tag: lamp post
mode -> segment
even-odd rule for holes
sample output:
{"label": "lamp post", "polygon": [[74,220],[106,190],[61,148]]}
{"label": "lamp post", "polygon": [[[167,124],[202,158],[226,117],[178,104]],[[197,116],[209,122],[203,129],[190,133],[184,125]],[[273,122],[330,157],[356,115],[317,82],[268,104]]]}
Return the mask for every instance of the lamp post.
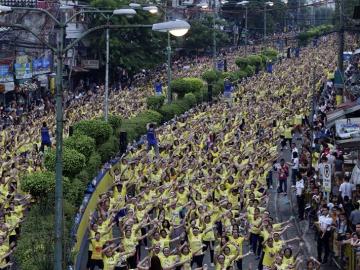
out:
{"label": "lamp post", "polygon": [[247,55],[248,36],[248,9],[247,4],[248,6],[249,1],[243,1],[236,3],[236,5],[240,5],[244,7],[245,7],[245,33],[246,31],[245,36],[245,55]]}
{"label": "lamp post", "polygon": [[266,41],[267,31],[267,6],[271,6],[269,7],[273,6],[274,3],[270,1],[269,2],[265,2],[264,11],[264,41]]}
{"label": "lamp post", "polygon": [[[40,38],[39,35],[30,28],[19,24],[11,24],[5,23],[0,25],[0,26],[16,28],[29,32],[32,34],[55,54],[57,59],[56,84],[56,157],[55,178],[55,243],[54,266],[55,270],[63,270],[62,259],[62,240],[63,236],[62,232],[63,228],[63,185],[62,181],[63,171],[62,157],[63,145],[63,110],[62,101],[63,58],[67,51],[72,48],[81,40],[86,36],[91,33],[98,30],[112,28],[116,29],[123,28],[149,28],[153,25],[105,25],[97,26],[86,31],[78,38],[73,41],[68,45],[64,47],[65,31],[66,27],[77,15],[85,13],[107,13],[111,12],[115,15],[129,15],[124,11],[117,10],[113,11],[101,11],[97,10],[87,11],[83,11],[76,13],[67,20],[58,19],[48,11],[43,9],[31,8],[16,7],[0,6],[0,14],[10,12],[13,10],[22,10],[42,12],[51,18],[54,23],[59,30],[57,46],[55,47]],[[135,11],[127,9],[127,12],[134,14]]]}
{"label": "lamp post", "polygon": [[171,51],[170,34],[177,37],[180,37],[186,34],[190,28],[190,24],[185,21],[181,20],[177,20],[173,21],[170,21],[159,23],[154,24],[152,28],[153,31],[162,32],[167,32],[168,38],[168,42],[166,50],[167,52],[167,78],[168,82],[167,99],[167,103],[171,103],[172,98],[171,87]]}

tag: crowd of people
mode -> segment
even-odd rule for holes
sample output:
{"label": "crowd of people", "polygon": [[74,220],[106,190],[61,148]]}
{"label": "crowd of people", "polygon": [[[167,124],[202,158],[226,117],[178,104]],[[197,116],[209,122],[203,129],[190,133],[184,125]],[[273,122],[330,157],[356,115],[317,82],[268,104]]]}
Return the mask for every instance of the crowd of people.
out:
{"label": "crowd of people", "polygon": [[[290,174],[284,159],[285,154],[289,151],[292,156],[292,182],[301,203],[302,192],[313,182],[308,179],[304,182],[303,178],[308,175],[298,167],[304,165],[303,154],[292,144],[292,133],[307,133],[311,126],[305,116],[309,114],[313,95],[311,80],[326,77],[329,70],[333,70],[335,56],[331,48],[335,47],[333,38],[326,38],[315,48],[304,48],[301,53],[302,57],[281,62],[276,65],[272,74],[263,72],[242,82],[234,95],[233,102],[199,105],[166,125],[156,128],[149,126],[148,144],[132,148],[117,167],[112,170],[114,185],[109,191],[99,196],[96,215],[90,216],[88,269],[115,269],[262,269],[266,270],[293,269],[318,269],[323,261],[313,258],[305,258],[299,237],[284,240],[282,236],[292,225],[292,220],[279,223],[274,220],[274,214],[268,211],[270,190],[274,187],[273,178],[282,183],[280,191],[287,197],[290,190],[287,186]],[[255,260],[256,264],[242,265],[247,256]],[[290,247],[287,242],[296,242],[296,248]],[[245,242],[250,244],[250,251],[246,252]],[[293,147],[288,149],[287,142]]]}
{"label": "crowd of people", "polygon": [[[21,192],[20,179],[24,174],[43,170],[43,156],[45,147],[54,147],[56,143],[52,137],[55,132],[55,109],[53,96],[37,97],[34,103],[27,107],[21,102],[14,101],[0,108],[0,204],[0,269],[9,263],[9,253],[13,250],[19,230],[19,225],[24,218],[24,213],[31,200],[30,196],[25,195]],[[124,90],[116,86],[110,89],[109,100],[109,112],[127,118],[131,117],[146,109],[146,98],[154,93],[153,82],[157,79],[164,81],[164,66],[152,71],[139,73],[132,79],[132,87]],[[101,116],[103,112],[104,86],[93,84],[92,87],[81,87],[75,91],[65,90],[63,94],[64,106],[64,134],[68,134],[70,127],[76,122],[83,119],[90,119]],[[195,62],[185,59],[174,62],[174,78],[187,75],[198,76],[206,69],[212,67],[212,58],[204,57]],[[191,73],[183,73],[184,70]]]}

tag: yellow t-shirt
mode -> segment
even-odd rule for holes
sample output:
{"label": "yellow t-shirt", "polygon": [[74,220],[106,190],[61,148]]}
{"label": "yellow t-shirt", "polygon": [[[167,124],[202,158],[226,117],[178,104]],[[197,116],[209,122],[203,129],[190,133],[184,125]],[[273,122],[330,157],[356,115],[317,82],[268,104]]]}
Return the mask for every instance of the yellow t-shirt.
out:
{"label": "yellow t-shirt", "polygon": [[[265,246],[264,251],[263,266],[271,267],[275,260],[276,252],[276,248],[274,247],[270,247],[266,245]],[[274,256],[271,256],[272,255]]]}
{"label": "yellow t-shirt", "polygon": [[92,254],[91,259],[98,260],[102,260],[102,248],[105,243],[105,241],[101,239],[98,242],[96,239],[92,239],[91,241],[92,249]]}

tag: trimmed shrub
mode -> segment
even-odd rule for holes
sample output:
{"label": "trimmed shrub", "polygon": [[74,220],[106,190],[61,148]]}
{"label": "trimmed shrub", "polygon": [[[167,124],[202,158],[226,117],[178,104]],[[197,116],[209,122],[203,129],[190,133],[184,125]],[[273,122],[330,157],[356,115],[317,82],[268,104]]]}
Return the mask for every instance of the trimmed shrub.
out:
{"label": "trimmed shrub", "polygon": [[223,93],[224,89],[224,79],[220,79],[214,84],[213,91],[213,96],[217,96]]}
{"label": "trimmed shrub", "polygon": [[194,92],[193,95],[195,96],[197,103],[200,103],[206,100],[207,98],[207,87],[203,87],[200,91]]}
{"label": "trimmed shrub", "polygon": [[83,199],[84,192],[86,188],[85,182],[84,182],[79,179],[76,178],[72,180],[71,184],[71,188],[68,189],[66,193],[64,193],[64,196],[68,202],[75,206],[77,206],[81,204]]}
{"label": "trimmed shrub", "polygon": [[[63,150],[63,171],[64,175],[69,177],[73,177],[77,174],[84,168],[85,164],[85,156],[74,149],[72,149],[64,147]],[[55,171],[55,149],[52,150],[47,152],[46,151],[44,164],[46,169],[50,171]]]}
{"label": "trimmed shrub", "polygon": [[180,78],[182,79],[177,79],[172,81],[171,86],[172,91],[178,94],[178,95],[181,99],[187,93],[200,91],[204,85],[203,81],[197,78]]}
{"label": "trimmed shrub", "polygon": [[[26,192],[31,194],[35,198],[40,199],[44,199],[55,192],[55,173],[50,171],[46,171],[44,172],[36,172],[29,174],[25,175],[21,180],[21,186],[22,190]],[[67,177],[63,177],[64,192],[67,191],[69,186],[69,180]]]}
{"label": "trimmed shrub", "polygon": [[112,133],[112,128],[110,124],[105,122],[106,121],[98,120],[82,120],[74,125],[74,134],[81,134],[86,135],[94,139],[95,139],[96,144],[99,145],[103,143],[109,138]]}
{"label": "trimmed shrub", "polygon": [[122,118],[120,116],[116,115],[109,115],[108,118],[108,122],[111,126],[113,130],[116,130],[121,127]]}
{"label": "trimmed shrub", "polygon": [[250,65],[248,65],[243,71],[246,73],[247,77],[253,76],[255,73],[255,67]]}
{"label": "trimmed shrub", "polygon": [[162,122],[163,118],[163,116],[159,112],[152,110],[148,110],[141,112],[135,117],[137,118],[141,118],[145,120],[146,118],[147,123],[154,122],[158,123],[159,125]]}
{"label": "trimmed shrub", "polygon": [[[51,205],[52,212],[48,213],[49,212],[44,213],[43,208],[37,204],[31,206],[30,210],[27,214],[25,219],[21,227],[21,237],[19,237],[14,254],[16,264],[16,268],[24,270],[41,270],[54,269],[54,245],[55,239],[54,226],[55,218],[53,212],[53,205]],[[67,206],[69,203],[64,199],[64,215],[69,218],[64,219],[63,243],[65,247],[71,247],[70,234],[70,228],[74,213],[70,213]]]}
{"label": "trimmed shrub", "polygon": [[171,104],[167,104],[163,105],[160,109],[160,112],[163,116],[165,121],[168,121],[175,117],[175,115],[180,115],[184,112],[182,107],[180,107],[178,103],[174,103],[174,102]]}
{"label": "trimmed shrub", "polygon": [[216,71],[212,69],[205,71],[202,75],[202,79],[203,79],[209,84],[213,83],[214,82],[218,79],[218,75]]}
{"label": "trimmed shrub", "polygon": [[249,65],[254,66],[261,66],[265,63],[262,62],[262,58],[258,55],[251,55],[247,57]]}
{"label": "trimmed shrub", "polygon": [[184,97],[183,99],[180,99],[173,102],[172,105],[177,106],[181,109],[181,112],[178,114],[177,115],[181,114],[185,112],[191,108],[191,106]]}
{"label": "trimmed shrub", "polygon": [[240,57],[236,59],[235,62],[237,66],[241,69],[245,69],[249,63],[248,59],[244,57]]}
{"label": "trimmed shrub", "polygon": [[86,173],[87,174],[79,175],[83,178],[78,177],[86,183],[92,179],[98,172],[101,167],[102,163],[102,160],[100,154],[97,152],[93,152],[89,158],[88,162],[86,166],[79,174],[81,174],[85,169]]}
{"label": "trimmed shrub", "polygon": [[[76,178],[84,182],[84,183],[88,183],[95,175],[94,175],[91,177],[89,173],[89,169],[88,168],[84,168],[77,176],[76,174]],[[101,157],[100,159],[100,164],[101,162]]]}
{"label": "trimmed shrub", "polygon": [[98,151],[99,154],[101,158],[101,162],[104,163],[110,160],[111,157],[115,155],[119,150],[119,143],[116,143],[119,141],[113,136],[111,136],[105,143],[99,146]]}
{"label": "trimmed shrub", "polygon": [[266,48],[268,49],[263,50],[260,56],[265,57],[266,57],[266,60],[272,60],[272,61],[277,59],[278,56],[278,52],[275,50],[271,48]]}
{"label": "trimmed shrub", "polygon": [[184,97],[185,101],[186,100],[190,107],[194,107],[192,106],[196,105],[197,101],[196,97],[195,97],[194,93],[187,93]]}
{"label": "trimmed shrub", "polygon": [[165,96],[163,95],[159,95],[161,96],[149,96],[146,101],[147,103],[147,108],[151,110],[159,110],[162,105],[163,105],[165,100]]}
{"label": "trimmed shrub", "polygon": [[91,154],[95,149],[95,140],[92,138],[85,135],[80,134],[76,134],[78,135],[71,136],[65,139],[64,142],[64,147],[71,149],[71,148],[77,150],[77,151],[85,156],[85,158],[89,158]]}

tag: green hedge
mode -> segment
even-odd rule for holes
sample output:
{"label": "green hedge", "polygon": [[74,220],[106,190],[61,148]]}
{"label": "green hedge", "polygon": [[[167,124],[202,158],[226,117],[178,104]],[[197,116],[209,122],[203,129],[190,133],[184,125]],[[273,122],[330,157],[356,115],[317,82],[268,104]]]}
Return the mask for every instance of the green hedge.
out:
{"label": "green hedge", "polygon": [[203,81],[201,79],[195,78],[180,78],[182,79],[177,79],[172,81],[171,84],[171,91],[177,93],[180,98],[185,97],[183,96],[187,93],[193,93],[201,90],[204,85]]}
{"label": "green hedge", "polygon": [[[74,149],[64,147],[63,150],[63,171],[64,175],[69,177],[73,177],[77,174],[85,167],[85,163],[86,159],[85,156]],[[49,171],[55,171],[55,162],[56,156],[55,149],[51,149],[53,150],[47,152],[46,151],[44,164],[46,169]]]}
{"label": "green hedge", "polygon": [[163,118],[163,116],[159,112],[152,110],[145,110],[147,111],[140,112],[136,117],[136,118],[140,118],[146,120],[148,122],[155,122],[159,124],[162,122]]}
{"label": "green hedge", "polygon": [[99,154],[101,158],[101,162],[104,163],[110,160],[110,158],[114,156],[118,153],[119,149],[119,139],[117,139],[113,136],[111,136],[106,142],[99,146],[98,151]]}
{"label": "green hedge", "polygon": [[147,108],[151,110],[159,110],[159,108],[163,105],[165,100],[165,96],[163,95],[159,95],[161,96],[149,96],[146,101],[147,103]]}
{"label": "green hedge", "polygon": [[249,63],[248,58],[244,57],[240,57],[236,59],[235,62],[237,66],[241,69],[247,68],[246,67]]}
{"label": "green hedge", "polygon": [[[34,197],[39,199],[47,197],[49,193],[54,193],[55,189],[55,173],[51,171],[47,171],[43,172],[36,172],[29,174],[28,174],[21,178],[21,187],[22,191],[29,193]],[[69,180],[67,177],[63,177],[63,181],[64,189],[69,186]]]}
{"label": "green hedge", "polygon": [[86,135],[94,139],[95,139],[96,144],[99,145],[105,142],[111,135],[113,133],[111,124],[104,122],[106,121],[98,120],[82,120],[74,125],[74,135],[79,134]]}
{"label": "green hedge", "polygon": [[191,107],[195,106],[197,102],[196,96],[192,93],[187,93],[184,97],[184,98],[189,105]]}
{"label": "green hedge", "polygon": [[262,66],[264,64],[262,58],[258,55],[252,55],[248,56],[248,65],[255,66]]}
{"label": "green hedge", "polygon": [[202,79],[206,81],[206,82],[210,84],[215,82],[218,78],[219,76],[218,72],[217,72],[213,69],[205,71],[202,75]]}
{"label": "green hedge", "polygon": [[278,52],[275,50],[271,48],[266,48],[268,49],[263,50],[261,54],[259,55],[265,59],[263,60],[269,60],[273,61],[277,59],[278,55]]}
{"label": "green hedge", "polygon": [[297,37],[299,41],[300,45],[305,45],[312,39],[320,36],[330,32],[334,30],[334,26],[332,25],[320,25],[322,26],[313,27],[303,32],[299,33]]}
{"label": "green hedge", "polygon": [[68,148],[72,148],[76,150],[80,153],[82,154],[88,159],[93,151],[95,150],[95,140],[92,138],[85,135],[79,134],[75,134],[77,135],[71,136],[69,137],[64,140],[64,147]]}
{"label": "green hedge", "polygon": [[113,130],[116,130],[121,127],[122,118],[120,116],[114,115],[109,115],[108,118],[108,122],[111,126]]}

